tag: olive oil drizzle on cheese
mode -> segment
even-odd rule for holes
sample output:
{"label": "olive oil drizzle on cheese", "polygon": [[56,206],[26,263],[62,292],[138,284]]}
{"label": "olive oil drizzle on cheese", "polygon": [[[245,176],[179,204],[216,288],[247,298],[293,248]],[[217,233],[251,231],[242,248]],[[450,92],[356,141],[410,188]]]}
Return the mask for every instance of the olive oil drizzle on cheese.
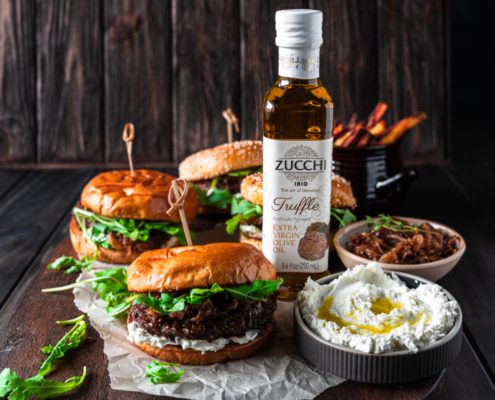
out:
{"label": "olive oil drizzle on cheese", "polygon": [[[378,334],[378,335],[390,333],[394,329],[406,323],[410,325],[414,325],[424,319],[428,319],[427,315],[422,312],[417,313],[413,320],[408,320],[402,316],[391,321],[385,321],[378,325],[368,325],[358,323],[352,320],[357,309],[345,315],[348,319],[339,316],[331,310],[334,300],[334,296],[328,296],[322,303],[318,311],[317,318],[336,323],[341,328],[347,327],[353,334]],[[392,302],[386,297],[375,299],[371,304],[370,311],[376,315],[385,313],[390,314],[393,310],[402,308],[401,304],[397,302]]]}

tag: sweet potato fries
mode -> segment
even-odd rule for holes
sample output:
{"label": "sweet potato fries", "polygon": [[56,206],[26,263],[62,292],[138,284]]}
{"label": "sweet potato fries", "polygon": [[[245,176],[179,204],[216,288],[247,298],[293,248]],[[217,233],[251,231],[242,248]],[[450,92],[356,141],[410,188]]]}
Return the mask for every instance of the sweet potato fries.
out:
{"label": "sweet potato fries", "polygon": [[426,118],[426,114],[422,112],[406,117],[388,126],[385,121],[382,119],[388,108],[387,104],[383,102],[379,102],[366,121],[359,121],[356,114],[353,115],[347,124],[338,123],[335,127],[333,133],[334,141],[334,145],[338,147],[366,147],[376,145],[388,145],[393,143],[399,139],[404,133],[413,128]]}

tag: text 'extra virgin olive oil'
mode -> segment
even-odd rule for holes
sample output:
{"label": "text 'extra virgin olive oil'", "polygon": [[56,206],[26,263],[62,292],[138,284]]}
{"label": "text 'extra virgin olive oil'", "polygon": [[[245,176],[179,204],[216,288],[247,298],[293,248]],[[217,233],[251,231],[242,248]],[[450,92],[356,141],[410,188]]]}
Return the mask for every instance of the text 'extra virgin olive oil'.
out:
{"label": "text 'extra virgin olive oil'", "polygon": [[328,274],[328,266],[332,156],[333,102],[329,93],[319,80],[319,60],[322,41],[322,12],[308,9],[279,10],[276,14],[276,43],[279,48],[279,77],[265,96],[262,113],[263,122],[263,253],[275,266],[279,275],[283,277],[289,292],[287,298],[293,298],[303,286],[308,276],[317,279]]}

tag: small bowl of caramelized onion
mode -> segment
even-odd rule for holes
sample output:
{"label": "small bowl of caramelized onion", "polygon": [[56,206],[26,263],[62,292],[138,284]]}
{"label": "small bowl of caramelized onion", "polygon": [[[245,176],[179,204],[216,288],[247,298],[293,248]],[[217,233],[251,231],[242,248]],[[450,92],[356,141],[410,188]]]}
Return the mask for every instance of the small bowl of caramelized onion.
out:
{"label": "small bowl of caramelized onion", "polygon": [[367,264],[370,260],[379,262],[385,270],[406,272],[415,275],[434,281],[439,280],[452,270],[465,252],[466,246],[464,239],[454,230],[437,222],[413,218],[389,216],[381,214],[374,218],[369,217],[339,230],[335,235],[334,242],[337,253],[346,267],[351,268],[359,264]]}

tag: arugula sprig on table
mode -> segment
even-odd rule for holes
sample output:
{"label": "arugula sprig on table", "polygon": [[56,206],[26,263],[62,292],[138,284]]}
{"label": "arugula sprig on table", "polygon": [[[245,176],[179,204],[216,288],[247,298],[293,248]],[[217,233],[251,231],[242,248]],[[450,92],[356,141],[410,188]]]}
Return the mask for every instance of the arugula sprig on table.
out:
{"label": "arugula sprig on table", "polygon": [[58,258],[52,262],[48,264],[47,268],[54,270],[63,270],[65,267],[64,274],[70,274],[78,272],[84,269],[87,270],[91,269],[93,263],[96,259],[96,253],[91,256],[85,255],[79,260],[75,258],[68,256],[62,256]]}
{"label": "arugula sprig on table", "polygon": [[150,380],[153,384],[172,383],[176,382],[181,378],[184,373],[184,368],[177,368],[181,365],[176,363],[160,362],[155,360],[149,363],[146,368],[145,374]]}
{"label": "arugula sprig on table", "polygon": [[338,222],[339,224],[339,228],[343,228],[348,225],[352,223],[357,221],[357,219],[355,215],[348,209],[334,208],[332,206],[331,211],[331,217],[335,218]]}
{"label": "arugula sprig on table", "polygon": [[[186,241],[183,229],[180,225],[161,221],[149,221],[119,218],[112,218],[103,216],[81,208],[75,207],[73,211],[74,216],[80,228],[88,239],[98,247],[102,247],[107,249],[111,248],[110,244],[107,239],[107,234],[110,232],[121,234],[133,241],[147,241],[152,230],[159,231],[176,237],[182,245],[186,244]],[[87,222],[92,222],[88,229]]]}
{"label": "arugula sprig on table", "polygon": [[133,304],[144,304],[161,313],[166,315],[170,313],[183,311],[188,304],[200,304],[215,295],[222,293],[226,296],[240,300],[258,301],[277,291],[283,283],[283,279],[279,278],[275,280],[256,280],[247,284],[223,287],[215,283],[209,288],[194,288],[182,294],[170,293],[161,293],[158,298],[150,294],[128,292],[127,287],[127,277],[125,268],[114,268],[95,272],[95,277],[57,288],[43,289],[44,293],[58,292],[84,286],[91,283],[93,289],[99,292],[102,299],[105,303],[107,313],[116,317],[122,316]]}
{"label": "arugula sprig on table", "polygon": [[234,216],[225,222],[226,228],[226,232],[229,234],[233,234],[236,230],[239,224],[243,221],[247,220],[252,217],[258,217],[263,215],[263,207],[260,205],[256,205],[241,197],[236,196],[232,198],[231,207],[231,214]]}
{"label": "arugula sprig on table", "polygon": [[52,371],[55,360],[62,358],[68,350],[77,348],[81,342],[85,337],[87,325],[84,319],[84,314],[74,319],[63,321],[57,321],[57,324],[66,325],[73,325],[70,331],[65,334],[55,345],[49,345],[42,348],[40,352],[49,355],[41,364],[37,374],[31,377],[24,379],[20,378],[16,373],[6,367],[0,374],[0,397],[6,397],[10,400],[26,400],[34,396],[43,399],[54,397],[68,392],[81,385],[86,376],[86,367],[84,367],[81,375],[74,376],[64,381],[53,381],[45,379],[45,376]]}

